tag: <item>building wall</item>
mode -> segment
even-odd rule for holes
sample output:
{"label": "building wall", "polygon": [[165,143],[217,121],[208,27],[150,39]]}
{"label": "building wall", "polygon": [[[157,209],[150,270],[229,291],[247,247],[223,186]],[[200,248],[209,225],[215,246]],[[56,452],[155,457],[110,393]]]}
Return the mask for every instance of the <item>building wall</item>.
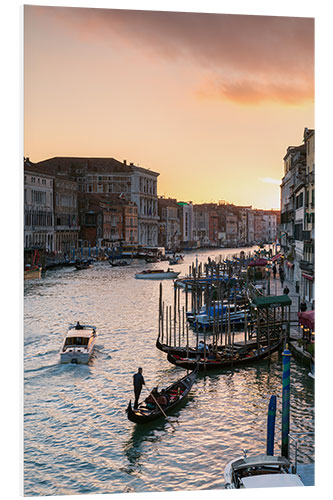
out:
{"label": "building wall", "polygon": [[25,166],[24,177],[24,248],[38,246],[45,249],[50,252],[54,250],[54,219],[53,198],[54,178],[45,174],[30,169]]}

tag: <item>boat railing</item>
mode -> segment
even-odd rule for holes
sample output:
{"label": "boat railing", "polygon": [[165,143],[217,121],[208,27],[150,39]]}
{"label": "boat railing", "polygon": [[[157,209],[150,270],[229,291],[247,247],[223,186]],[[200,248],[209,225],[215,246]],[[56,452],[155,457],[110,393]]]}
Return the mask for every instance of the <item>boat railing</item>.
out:
{"label": "boat railing", "polygon": [[289,437],[291,441],[295,448],[294,464],[293,464],[292,468],[292,472],[295,473],[297,472],[298,458],[298,450],[300,441],[303,441],[309,438],[309,436],[314,436],[314,432],[292,432],[294,433],[289,433]]}

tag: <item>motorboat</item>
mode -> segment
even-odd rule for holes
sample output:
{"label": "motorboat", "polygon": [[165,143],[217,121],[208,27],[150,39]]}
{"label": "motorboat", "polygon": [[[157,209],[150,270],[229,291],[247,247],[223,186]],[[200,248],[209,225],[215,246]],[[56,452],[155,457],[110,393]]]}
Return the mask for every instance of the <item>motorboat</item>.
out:
{"label": "motorboat", "polygon": [[168,269],[167,271],[159,269],[157,269],[145,270],[135,275],[136,280],[137,279],[154,279],[158,280],[165,279],[173,279],[177,278],[180,273],[181,272],[176,272],[169,268]]}
{"label": "motorboat", "polygon": [[70,325],[62,345],[60,353],[60,359],[62,363],[81,363],[86,364],[91,357],[96,341],[97,335],[95,326],[87,325],[81,325],[78,323],[75,325]]}
{"label": "motorboat", "polygon": [[227,464],[224,472],[225,486],[226,489],[259,488],[282,487],[305,486],[298,474],[292,473],[291,464],[287,458],[279,456],[261,455],[248,457],[246,456],[232,460]]}

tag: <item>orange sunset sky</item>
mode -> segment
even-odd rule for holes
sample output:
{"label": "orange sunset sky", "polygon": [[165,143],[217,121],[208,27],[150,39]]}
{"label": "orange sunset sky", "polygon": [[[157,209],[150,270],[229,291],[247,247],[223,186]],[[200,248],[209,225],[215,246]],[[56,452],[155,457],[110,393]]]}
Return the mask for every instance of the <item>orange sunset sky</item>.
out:
{"label": "orange sunset sky", "polygon": [[223,200],[237,204],[269,209],[280,207],[280,184],[283,173],[283,157],[288,146],[302,144],[304,127],[314,128],[314,20],[310,18],[235,15],[25,6],[24,11],[24,155],[34,162],[56,156],[113,157],[159,172],[158,194],[196,203]]}

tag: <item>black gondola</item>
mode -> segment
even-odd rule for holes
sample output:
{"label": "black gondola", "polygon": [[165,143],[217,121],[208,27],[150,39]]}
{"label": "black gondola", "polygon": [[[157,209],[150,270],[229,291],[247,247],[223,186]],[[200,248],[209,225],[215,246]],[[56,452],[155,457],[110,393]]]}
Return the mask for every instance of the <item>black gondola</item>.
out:
{"label": "black gondola", "polygon": [[120,260],[116,262],[114,262],[110,260],[109,259],[109,264],[113,267],[120,267],[129,265],[129,263],[125,260]]}
{"label": "black gondola", "polygon": [[[192,359],[204,354],[203,348],[199,349],[192,347],[188,347],[170,346],[161,342],[160,342],[159,337],[156,342],[156,347],[163,352],[168,353],[181,357],[187,357]],[[256,339],[245,344],[244,342],[235,342],[233,347],[235,355],[237,353],[242,354],[252,349],[256,348],[257,344]],[[232,350],[232,347],[228,347],[227,349],[225,345],[218,345],[216,349],[214,346],[214,351],[217,350],[217,352],[222,353]],[[207,350],[211,351],[212,349],[210,344],[206,344],[207,346]],[[272,343],[275,341],[271,338]]]}
{"label": "black gondola", "polygon": [[169,352],[167,358],[169,362],[177,366],[189,370],[193,369],[196,364],[199,368],[199,371],[210,370],[218,370],[247,364],[264,359],[278,350],[281,344],[281,340],[277,340],[269,346],[267,345],[259,347],[259,351],[251,345],[251,348],[243,352],[232,352],[232,349],[229,349],[223,353],[219,353],[219,356],[214,359],[210,359],[201,357],[200,360],[174,355]]}
{"label": "black gondola", "polygon": [[137,409],[133,409],[130,401],[126,411],[129,420],[135,423],[141,424],[150,422],[164,416],[163,412],[167,415],[177,406],[181,404],[187,397],[196,379],[198,372],[198,366],[195,366],[192,372],[167,387],[164,392],[169,396],[169,401],[168,406],[162,407],[163,411],[156,405],[155,409],[149,409],[146,403],[142,402],[139,404]]}

